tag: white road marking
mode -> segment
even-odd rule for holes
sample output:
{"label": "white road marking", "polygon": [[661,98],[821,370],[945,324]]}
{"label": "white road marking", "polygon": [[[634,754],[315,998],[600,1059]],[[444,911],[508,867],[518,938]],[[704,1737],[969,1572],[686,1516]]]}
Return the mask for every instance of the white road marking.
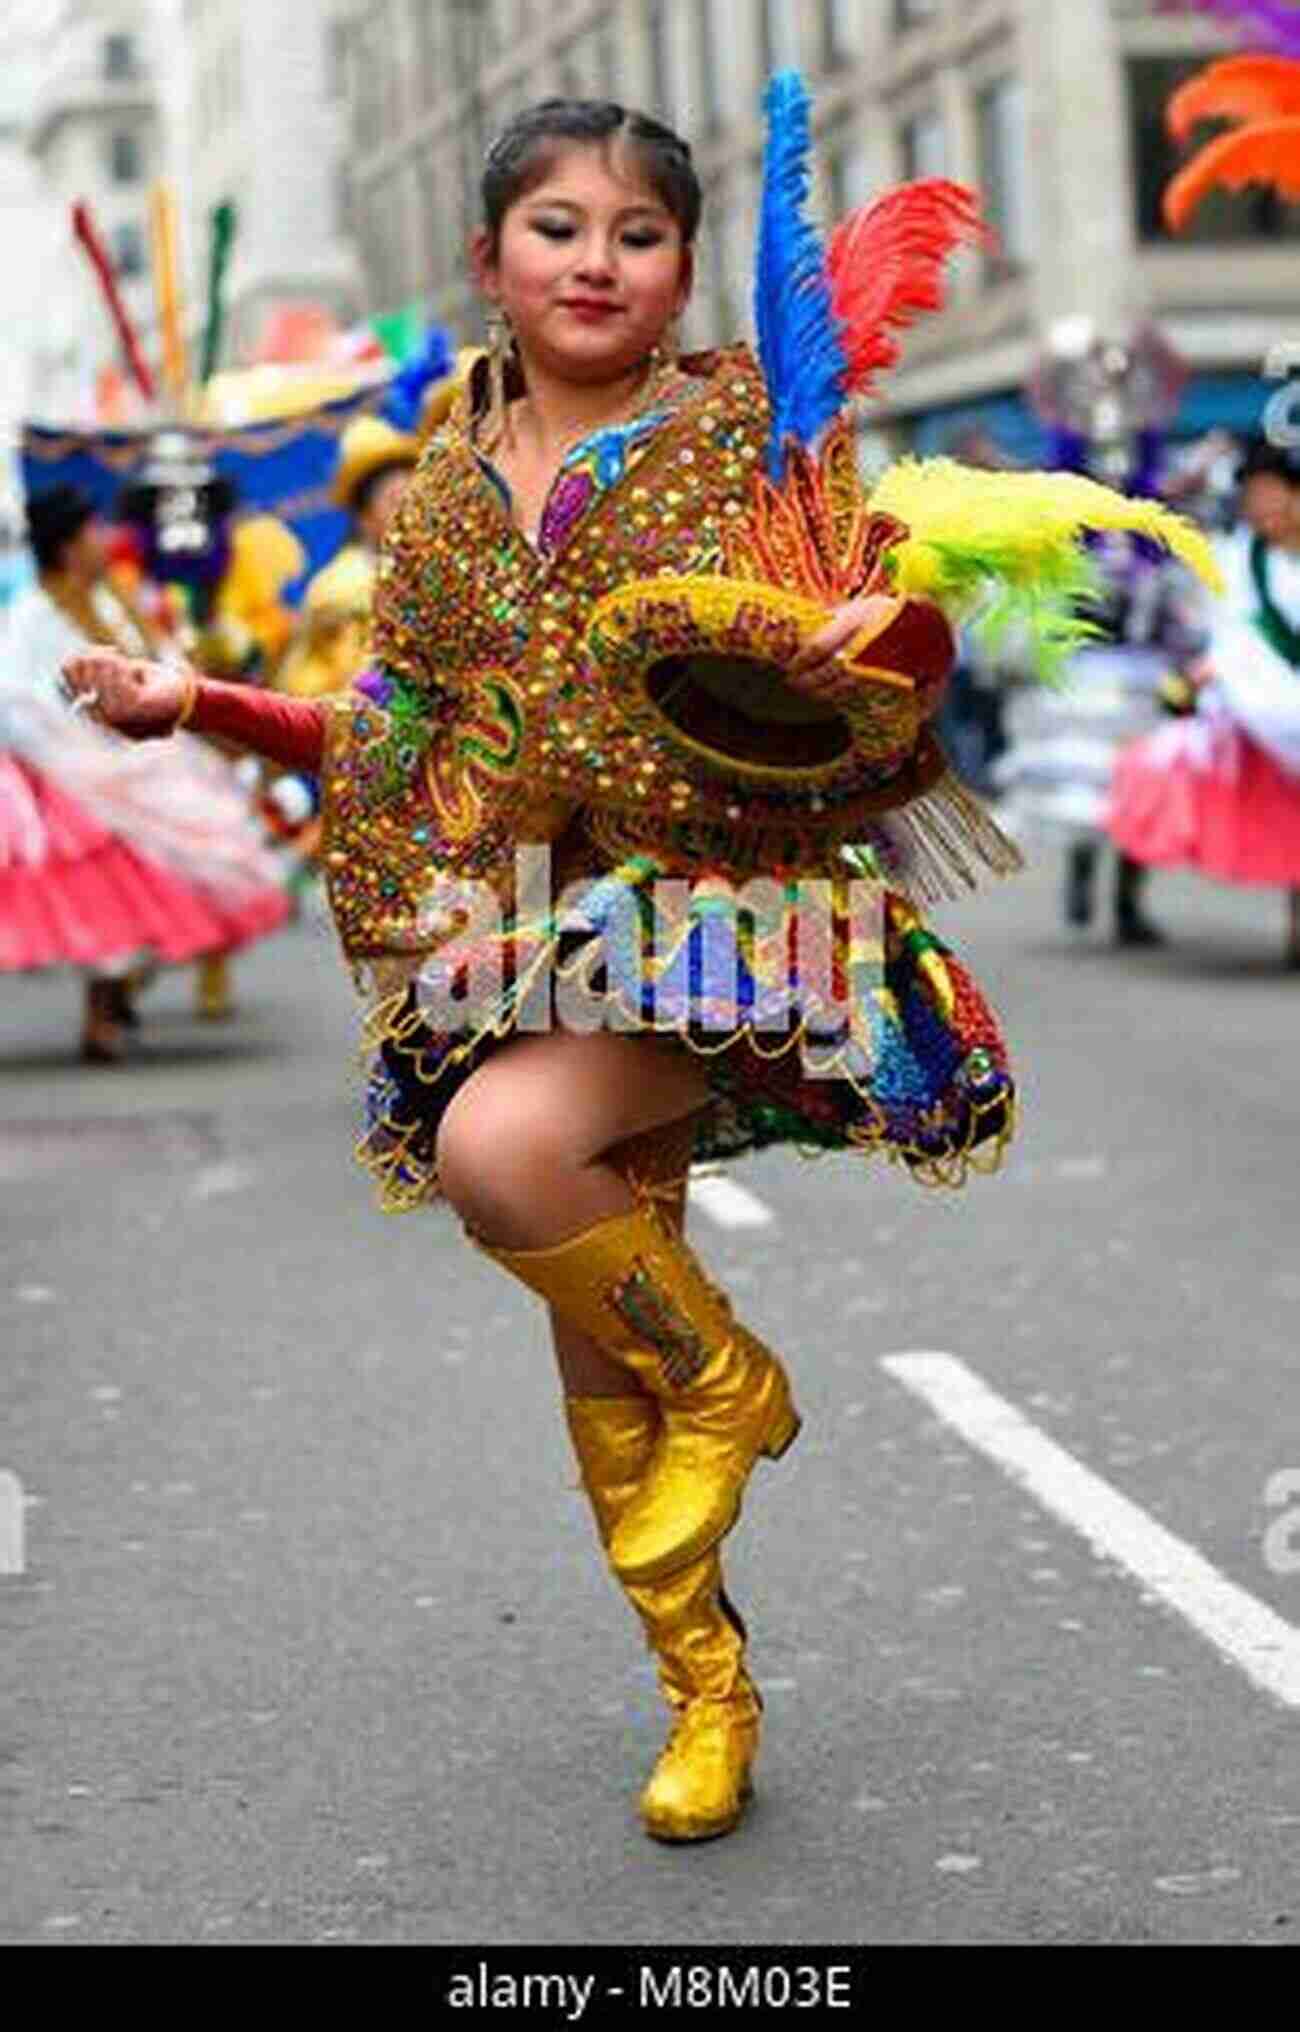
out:
{"label": "white road marking", "polygon": [[886,1357],[880,1365],[1039,1501],[1047,1510],[1086,1539],[1098,1556],[1118,1564],[1187,1622],[1257,1686],[1288,1708],[1300,1709],[1300,1631],[1218,1571],[1203,1556],[1074,1459],[956,1358],[941,1353],[912,1353]]}
{"label": "white road marking", "polygon": [[761,1200],[730,1178],[707,1171],[692,1175],[689,1188],[690,1201],[718,1225],[731,1230],[766,1227],[774,1222],[774,1213]]}
{"label": "white road marking", "polygon": [[0,1471],[0,1575],[21,1576],[25,1571],[25,1501],[21,1483],[16,1474]]}
{"label": "white road marking", "polygon": [[255,1181],[256,1173],[253,1167],[233,1162],[211,1164],[200,1170],[191,1182],[189,1196],[192,1200],[203,1201],[239,1194],[248,1189]]}

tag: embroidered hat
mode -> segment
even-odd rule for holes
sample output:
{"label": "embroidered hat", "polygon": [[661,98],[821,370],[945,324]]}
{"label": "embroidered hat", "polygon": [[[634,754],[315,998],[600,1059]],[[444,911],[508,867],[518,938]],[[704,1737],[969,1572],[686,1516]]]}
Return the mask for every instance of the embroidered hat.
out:
{"label": "embroidered hat", "polygon": [[350,508],[364,482],[386,467],[414,467],[419,455],[419,440],[378,417],[365,415],[353,421],[344,432],[340,445],[340,459],[331,489],[331,497],[339,507]]}

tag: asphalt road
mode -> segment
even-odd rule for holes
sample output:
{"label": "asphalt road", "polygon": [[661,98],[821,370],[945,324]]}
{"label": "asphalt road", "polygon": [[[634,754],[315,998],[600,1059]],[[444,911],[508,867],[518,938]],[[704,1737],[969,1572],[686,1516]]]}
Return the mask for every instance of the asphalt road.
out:
{"label": "asphalt road", "polygon": [[728,1562],[768,1704],[757,1804],[733,1839],[686,1851],[654,1846],[638,1831],[634,1798],[663,1735],[648,1656],[599,1559],[570,1461],[539,1313],[438,1215],[383,1220],[348,1155],[356,1107],[349,988],[324,931],[304,925],[240,965],[241,1015],[221,1030],[193,1022],[183,975],[157,986],[133,1066],[90,1073],[74,1064],[77,989],[71,979],[0,985],[0,1460],[26,1491],[26,1570],[0,1579],[0,1936],[10,1942],[686,1943],[1295,1942],[1300,1936],[1300,1709],[1267,1692],[1197,1621],[1111,1558],[881,1364],[899,1353],[951,1354],[1075,1462],[1295,1635],[1300,1626],[1300,1559],[1287,1558],[1277,1479],[1300,1468],[1297,977],[1282,973],[1280,900],[1167,880],[1153,894],[1175,944],[1135,957],[1059,930],[1050,866],[943,918],[1005,1012],[1023,1079],[1024,1129],[1003,1176],[939,1198],[884,1167],[774,1155],[734,1168],[766,1224],[723,1226],[704,1186],[694,1235],[751,1320],[789,1359],[808,1423],[786,1463],[759,1472]]}

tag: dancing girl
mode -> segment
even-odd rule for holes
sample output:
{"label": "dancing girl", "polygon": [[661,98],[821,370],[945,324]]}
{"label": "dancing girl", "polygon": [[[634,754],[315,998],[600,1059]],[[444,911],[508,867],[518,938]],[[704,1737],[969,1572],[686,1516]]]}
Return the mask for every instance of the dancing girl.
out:
{"label": "dancing girl", "polygon": [[[763,1708],[720,1561],[755,1462],[780,1459],[801,1429],[790,1376],[711,1282],[682,1233],[689,1164],[778,1144],[890,1156],[923,1183],[954,1185],[997,1162],[1013,1130],[1014,1088],[1001,1029],[970,974],[923,923],[917,902],[1018,864],[1015,850],[949,773],[931,730],[953,655],[953,625],[995,599],[1000,620],[1035,625],[1047,661],[1068,653],[1084,526],[1140,526],[1196,555],[1198,539],[1164,511],[1074,477],[974,473],[945,462],[895,467],[868,499],[858,478],[850,403],[898,356],[897,330],[940,296],[945,256],[983,231],[974,193],[937,181],[888,192],[821,243],[805,217],[811,123],[800,78],[774,78],[755,283],[760,347],[683,354],[675,330],[689,297],[702,196],[688,145],[658,123],[609,103],[550,101],[517,117],[488,154],[473,264],[496,329],[443,426],[431,435],[383,552],[371,665],[345,694],[311,702],[259,696],[117,657],[74,658],[66,678],[103,718],[141,738],[184,724],[231,736],[292,767],[323,765],[326,870],[339,934],[367,998],[375,1056],[361,1156],[394,1211],[448,1201],[475,1243],[549,1306],[566,1414],[601,1544],[654,1649],[674,1727],[639,1802],[647,1833],[674,1842],[726,1834],[749,1799]],[[543,895],[524,878],[523,862],[546,864]]]}

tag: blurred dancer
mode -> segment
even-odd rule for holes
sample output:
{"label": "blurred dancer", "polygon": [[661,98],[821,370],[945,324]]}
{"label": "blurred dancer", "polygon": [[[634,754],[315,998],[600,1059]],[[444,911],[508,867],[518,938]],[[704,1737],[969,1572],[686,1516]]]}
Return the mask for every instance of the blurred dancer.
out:
{"label": "blurred dancer", "polygon": [[276,686],[294,697],[316,697],[345,688],[366,664],[370,645],[370,618],[381,547],[405,492],[419,454],[419,440],[376,417],[365,416],[353,422],[343,436],[332,499],[352,517],[353,539],[310,581],[304,601],[302,626],[279,669]]}
{"label": "blurred dancer", "polygon": [[[1083,929],[1094,920],[1097,873],[1106,841],[1105,816],[1115,760],[1127,743],[1159,725],[1167,683],[1204,641],[1190,576],[1163,551],[1130,533],[1099,534],[1090,548],[1095,580],[1081,605],[1094,637],[1072,655],[1065,685],[1055,692],[1029,687],[1015,691],[1005,714],[1010,746],[993,771],[1007,797],[1006,812],[1024,828],[1056,839],[1066,847],[1063,911],[1067,924]],[[1037,413],[1053,432],[1053,465],[1091,475],[1136,497],[1157,491],[1163,447],[1162,428],[1175,409],[1184,378],[1181,364],[1154,331],[1141,332],[1130,345],[1113,344],[1072,322],[1036,373],[1030,392]],[[1159,944],[1163,936],[1143,910],[1144,868],[1120,852],[1114,872],[1113,919],[1115,942],[1128,947]]]}
{"label": "blurred dancer", "polygon": [[[140,475],[120,496],[117,512],[134,545],[142,576],[141,595],[152,595],[171,643],[198,668],[216,678],[261,684],[272,674],[293,634],[295,615],[284,599],[285,587],[305,570],[306,554],[293,532],[273,514],[241,513],[238,490],[214,465],[202,443],[184,431],[169,429],[156,433]],[[226,1021],[236,1012],[229,954],[216,951],[199,960],[194,1009],[206,1021]],[[233,764],[234,752],[225,748],[226,761]]]}
{"label": "blurred dancer", "polygon": [[1210,614],[1208,651],[1190,672],[1196,691],[1196,714],[1137,744],[1120,759],[1109,816],[1110,832],[1120,851],[1141,865],[1186,866],[1223,882],[1280,886],[1288,891],[1287,960],[1300,969],[1300,463],[1293,454],[1260,440],[1250,448],[1242,468],[1241,528],[1219,545],[1228,590]]}
{"label": "blurred dancer", "polygon": [[280,926],[289,910],[277,873],[224,766],[193,740],[151,756],[71,712],[59,693],[59,660],[98,645],[138,658],[158,656],[163,645],[141,611],[108,584],[106,534],[88,497],[72,487],[59,487],[29,503],[29,534],[39,579],[15,604],[0,636],[0,970],[16,971],[72,964],[88,969],[81,1053],[89,1064],[117,1064],[125,1054],[124,1030],[134,1019],[127,979],[140,961],[176,963],[227,952]]}

